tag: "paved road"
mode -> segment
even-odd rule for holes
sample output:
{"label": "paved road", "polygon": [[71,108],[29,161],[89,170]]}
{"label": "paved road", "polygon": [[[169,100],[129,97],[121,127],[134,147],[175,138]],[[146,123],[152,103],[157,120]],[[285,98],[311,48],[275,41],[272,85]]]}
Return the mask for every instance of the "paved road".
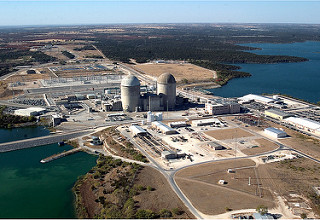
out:
{"label": "paved road", "polygon": [[39,137],[10,142],[2,143],[0,145],[0,152],[7,152],[22,149],[28,148],[45,145],[55,143],[62,142],[60,141],[71,139],[88,133],[93,130],[89,129],[86,129],[88,130],[82,130],[74,131],[62,134],[57,134]]}

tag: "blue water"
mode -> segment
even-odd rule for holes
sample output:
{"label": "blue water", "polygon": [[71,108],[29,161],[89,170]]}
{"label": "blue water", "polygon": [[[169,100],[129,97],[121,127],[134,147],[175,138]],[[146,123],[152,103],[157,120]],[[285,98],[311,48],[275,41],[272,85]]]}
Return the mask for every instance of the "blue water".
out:
{"label": "blue water", "polygon": [[211,89],[210,91],[219,96],[226,97],[239,97],[251,93],[255,94],[270,93],[279,93],[286,94],[309,101],[314,102],[320,101],[320,42],[310,42],[283,44],[256,43],[242,44],[243,45],[261,48],[263,49],[261,50],[250,51],[250,52],[263,55],[287,55],[303,57],[310,60],[306,62],[294,63],[264,64],[245,64],[237,65],[242,68],[241,71],[249,72],[253,75],[248,78],[240,78],[229,81],[227,85],[217,89]]}
{"label": "blue water", "polygon": [[[42,146],[5,153],[0,153],[0,218],[75,218],[74,205],[74,198],[71,190],[78,177],[86,173],[95,165],[96,157],[82,152],[78,153],[44,164],[40,163],[40,160],[51,155],[73,148],[67,145],[60,147],[56,144]],[[15,132],[19,133],[19,131],[6,129],[0,129],[0,141],[4,143],[9,135]],[[36,134],[28,133],[28,138]]]}
{"label": "blue water", "polygon": [[30,138],[38,137],[48,135],[50,134],[50,131],[45,128],[46,127],[40,126],[33,126],[31,127],[25,127],[9,129],[0,129],[0,143],[13,141],[25,139]]}

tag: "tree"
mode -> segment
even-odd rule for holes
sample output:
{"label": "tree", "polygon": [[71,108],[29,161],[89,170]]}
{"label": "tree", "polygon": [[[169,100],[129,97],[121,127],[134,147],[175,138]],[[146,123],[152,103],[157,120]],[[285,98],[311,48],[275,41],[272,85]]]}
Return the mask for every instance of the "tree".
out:
{"label": "tree", "polygon": [[159,212],[160,216],[160,217],[164,218],[168,218],[172,217],[172,215],[171,211],[166,209],[163,209]]}
{"label": "tree", "polygon": [[173,214],[176,215],[180,215],[184,212],[179,208],[173,208],[172,211]]}
{"label": "tree", "polygon": [[256,209],[256,211],[262,215],[264,215],[268,213],[268,207],[267,207],[263,205],[259,205]]}
{"label": "tree", "polygon": [[301,213],[300,215],[301,219],[306,219],[307,217],[306,213]]}
{"label": "tree", "polygon": [[153,219],[157,217],[156,213],[152,212],[154,211],[148,210],[140,209],[136,212],[136,216],[134,216],[138,219]]}
{"label": "tree", "polygon": [[150,186],[147,186],[147,191],[154,191],[154,188]]}

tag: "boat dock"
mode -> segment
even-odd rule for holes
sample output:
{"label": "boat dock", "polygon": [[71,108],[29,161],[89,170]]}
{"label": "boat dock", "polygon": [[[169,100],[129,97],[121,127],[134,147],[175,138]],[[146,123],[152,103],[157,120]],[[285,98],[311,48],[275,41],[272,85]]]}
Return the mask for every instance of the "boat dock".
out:
{"label": "boat dock", "polygon": [[82,150],[82,148],[78,147],[79,148],[75,148],[68,151],[65,151],[61,153],[52,155],[52,156],[46,158],[41,160],[40,162],[42,163],[46,163],[52,161],[66,156],[69,155],[73,154]]}

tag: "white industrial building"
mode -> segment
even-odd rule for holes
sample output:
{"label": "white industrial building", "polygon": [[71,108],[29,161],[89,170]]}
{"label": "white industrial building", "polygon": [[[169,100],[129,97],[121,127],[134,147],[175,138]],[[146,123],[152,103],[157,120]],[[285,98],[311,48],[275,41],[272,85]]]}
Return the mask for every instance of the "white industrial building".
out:
{"label": "white industrial building", "polygon": [[289,118],[284,119],[284,123],[285,122],[296,127],[296,128],[307,131],[313,133],[318,134],[319,136],[320,132],[320,123],[316,121],[306,118],[293,117],[289,117]]}
{"label": "white industrial building", "polygon": [[237,99],[241,102],[239,103],[249,103],[253,101],[265,104],[272,103],[276,101],[275,99],[270,98],[263,96],[253,94],[250,94],[246,95],[242,97],[241,97]]}
{"label": "white industrial building", "polygon": [[171,128],[175,128],[186,127],[189,125],[185,122],[187,121],[179,121],[177,122],[172,122],[169,124]]}
{"label": "white industrial building", "polygon": [[46,111],[46,109],[45,108],[37,107],[29,107],[31,108],[23,109],[19,109],[14,111],[15,116],[16,115],[23,116],[37,116],[45,113]]}
{"label": "white industrial building", "polygon": [[210,118],[208,119],[194,120],[191,122],[192,126],[196,127],[199,126],[214,125],[220,125],[221,123],[219,119],[217,118]]}
{"label": "white industrial building", "polygon": [[139,135],[137,134],[143,135],[147,133],[146,130],[145,130],[141,127],[137,125],[134,124],[130,126],[129,129],[133,134],[134,135]]}
{"label": "white industrial building", "polygon": [[212,115],[228,114],[232,114],[239,113],[240,111],[240,104],[236,102],[229,101],[221,99],[217,100],[215,100],[211,102],[205,103],[205,112]]}
{"label": "white industrial building", "polygon": [[269,128],[264,129],[264,132],[265,134],[274,138],[283,138],[287,136],[286,132],[283,131],[279,129],[277,129],[273,127],[269,127]]}
{"label": "white industrial building", "polygon": [[168,135],[177,133],[176,130],[175,130],[170,127],[159,121],[156,121],[152,122],[152,127],[153,127],[160,131],[164,134]]}

